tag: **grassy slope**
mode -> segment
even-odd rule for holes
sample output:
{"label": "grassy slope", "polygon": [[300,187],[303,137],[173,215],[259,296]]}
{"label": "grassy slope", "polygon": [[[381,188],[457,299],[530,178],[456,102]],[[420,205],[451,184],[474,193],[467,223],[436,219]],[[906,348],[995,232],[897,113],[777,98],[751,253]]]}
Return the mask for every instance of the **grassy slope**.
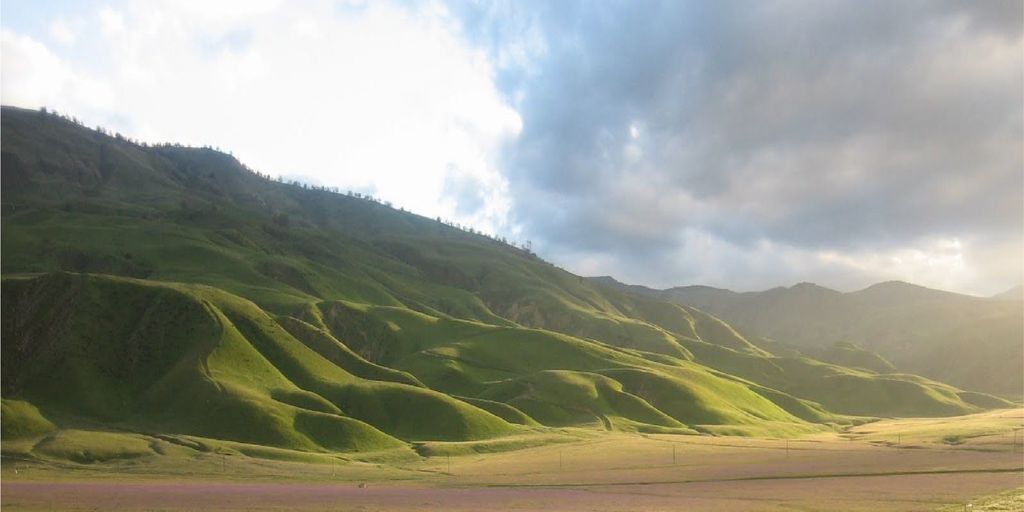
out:
{"label": "grassy slope", "polygon": [[855,344],[846,342],[840,342],[818,353],[820,360],[841,366],[864,369],[876,373],[896,373],[896,368],[893,364],[877,353],[863,348]]}
{"label": "grassy slope", "polygon": [[398,440],[447,440],[480,439],[511,433],[514,429],[498,417],[446,395],[415,385],[363,379],[354,375],[303,345],[252,303],[211,288],[95,276],[52,274],[30,279],[4,280],[4,396],[19,396],[55,411],[131,428],[205,436],[273,446],[304,449],[361,450],[398,446]]}
{"label": "grassy slope", "polygon": [[880,376],[802,359],[774,358],[720,320],[695,309],[600,287],[509,246],[365,200],[273,182],[252,174],[228,156],[208,150],[169,147],[141,148],[35,112],[3,109],[2,270],[7,275],[60,270],[132,276],[146,281],[68,274],[4,280],[4,398],[27,399],[65,427],[84,418],[109,424],[311,450],[370,449],[412,440],[482,439],[516,431],[512,424],[585,424],[625,430],[690,429],[783,434],[812,428],[807,422],[848,422],[835,414],[955,414],[977,410],[949,387],[911,376]]}
{"label": "grassy slope", "polygon": [[973,390],[1019,397],[1024,390],[1024,373],[1019,362],[1024,355],[1024,315],[1020,301],[986,299],[933,290],[899,282],[879,284],[857,292],[842,293],[808,284],[759,292],[739,293],[702,287],[686,287],[659,292],[661,296],[698,307],[722,318],[746,332],[801,346],[815,354],[840,342],[853,342],[868,350],[876,351],[898,367]]}

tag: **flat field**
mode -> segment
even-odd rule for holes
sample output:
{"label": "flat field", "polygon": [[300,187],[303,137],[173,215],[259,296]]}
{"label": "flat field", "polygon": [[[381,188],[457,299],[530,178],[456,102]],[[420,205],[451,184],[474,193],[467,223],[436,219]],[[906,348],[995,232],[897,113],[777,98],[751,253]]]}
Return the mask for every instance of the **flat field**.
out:
{"label": "flat field", "polygon": [[542,510],[546,511],[689,510],[745,511],[778,510],[878,510],[909,511],[960,510],[969,502],[974,510],[1021,510],[1024,506],[1024,410],[1013,409],[955,418],[882,420],[839,432],[788,439],[604,433],[561,429],[494,443],[428,443],[415,448],[374,454],[305,456],[266,452],[259,458],[243,455],[240,449],[129,458],[86,464],[5,456],[2,470],[2,506],[4,510],[105,510],[128,511],[247,510],[421,511],[426,510]]}

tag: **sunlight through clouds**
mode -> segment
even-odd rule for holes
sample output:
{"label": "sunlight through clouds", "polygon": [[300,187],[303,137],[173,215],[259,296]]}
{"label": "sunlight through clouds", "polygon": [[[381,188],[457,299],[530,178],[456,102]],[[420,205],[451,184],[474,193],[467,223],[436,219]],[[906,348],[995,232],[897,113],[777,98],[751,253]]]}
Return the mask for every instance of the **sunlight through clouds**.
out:
{"label": "sunlight through clouds", "polygon": [[540,254],[576,273],[609,274],[656,288],[696,283],[747,290],[809,281],[849,290],[890,278],[984,294],[1003,290],[1024,279],[1024,193],[1022,32],[1019,3],[819,3],[597,2],[302,1],[301,8],[285,0],[169,0],[53,3],[10,0],[4,3],[2,101],[10,105],[52,108],[139,139],[216,146],[263,173],[367,193],[429,217],[440,216],[477,229],[532,242]]}
{"label": "sunlight through clouds", "polygon": [[[171,141],[224,148],[260,171],[315,183],[367,192],[423,215],[448,217],[490,231],[509,232],[507,186],[494,161],[501,145],[518,136],[522,121],[495,86],[493,65],[487,55],[469,46],[460,35],[459,23],[438,3],[409,8],[402,4],[380,3],[337,5],[331,2],[308,3],[301,12],[282,2],[164,2],[99,5],[91,15],[74,20],[53,20],[50,32],[54,45],[6,29],[3,38],[5,76],[3,102],[28,107],[48,106],[147,141]],[[471,212],[459,207],[444,185],[450,179],[472,180],[488,200]],[[88,58],[70,58],[79,51]],[[74,29],[84,36],[75,41]]]}

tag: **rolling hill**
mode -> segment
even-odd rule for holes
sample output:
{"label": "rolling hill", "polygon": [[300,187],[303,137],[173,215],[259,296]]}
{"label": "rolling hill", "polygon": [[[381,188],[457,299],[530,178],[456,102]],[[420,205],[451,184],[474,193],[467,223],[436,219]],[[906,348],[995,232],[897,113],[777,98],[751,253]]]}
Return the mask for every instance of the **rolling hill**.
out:
{"label": "rolling hill", "polygon": [[88,458],[85,451],[48,449],[82,431],[144,433],[181,445],[205,446],[213,440],[309,452],[397,450],[429,441],[479,441],[559,426],[625,431],[785,436],[864,421],[864,416],[938,416],[968,413],[1008,404],[995,397],[902,372],[850,350],[824,362],[801,353],[781,354],[754,342],[717,316],[687,305],[603,286],[555,267],[524,249],[397,209],[370,198],[269,179],[219,151],[170,145],[146,146],[84,127],[53,114],[5,107],[2,111],[2,357],[3,437],[23,440],[26,453]]}
{"label": "rolling hill", "polygon": [[856,292],[843,293],[809,283],[759,292],[740,293],[704,286],[691,286],[657,290],[625,285],[606,277],[593,279],[604,285],[699,308],[723,319],[752,336],[771,340],[760,345],[791,349],[831,361],[828,354],[837,352],[837,344],[853,344],[894,364],[897,368],[969,389],[1020,398],[1024,391],[1024,370],[1020,363],[1024,356],[1024,312],[1018,287],[991,298],[982,298],[931,289],[898,281],[880,283]]}

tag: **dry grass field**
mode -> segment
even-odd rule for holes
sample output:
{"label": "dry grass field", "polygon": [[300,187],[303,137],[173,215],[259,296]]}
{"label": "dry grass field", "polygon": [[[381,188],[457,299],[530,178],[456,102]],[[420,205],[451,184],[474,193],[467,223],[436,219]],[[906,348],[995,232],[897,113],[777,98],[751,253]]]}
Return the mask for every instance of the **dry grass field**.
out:
{"label": "dry grass field", "polygon": [[259,510],[409,511],[436,510],[711,510],[736,511],[777,510],[961,510],[970,502],[973,510],[1020,510],[1021,494],[1006,491],[1024,487],[1023,410],[1004,410],[956,418],[883,420],[836,433],[784,440],[729,437],[621,434],[566,430],[535,446],[494,453],[478,453],[453,444],[421,447],[421,452],[436,455],[420,457],[383,453],[358,460],[333,458],[302,462],[210,454],[192,458],[154,457],[149,459],[79,465],[4,460],[2,505],[5,510],[118,510],[122,511]]}

